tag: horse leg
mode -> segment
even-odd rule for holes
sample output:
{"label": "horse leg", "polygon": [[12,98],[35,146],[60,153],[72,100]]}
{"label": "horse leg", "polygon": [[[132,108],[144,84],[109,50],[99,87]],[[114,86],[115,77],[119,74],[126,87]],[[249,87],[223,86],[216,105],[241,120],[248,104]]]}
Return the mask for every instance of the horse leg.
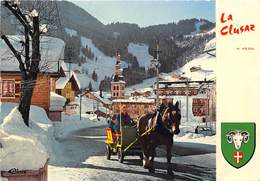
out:
{"label": "horse leg", "polygon": [[169,175],[174,175],[172,169],[171,161],[172,155],[171,153],[172,149],[172,145],[167,145],[167,168],[168,166],[167,171]]}
{"label": "horse leg", "polygon": [[156,152],[155,151],[155,147],[152,147],[151,150],[151,158],[150,162],[149,171],[150,173],[154,173],[155,170],[154,165],[154,159]]}
{"label": "horse leg", "polygon": [[149,169],[150,162],[149,159],[149,151],[147,146],[144,146],[143,153],[143,165],[145,169]]}

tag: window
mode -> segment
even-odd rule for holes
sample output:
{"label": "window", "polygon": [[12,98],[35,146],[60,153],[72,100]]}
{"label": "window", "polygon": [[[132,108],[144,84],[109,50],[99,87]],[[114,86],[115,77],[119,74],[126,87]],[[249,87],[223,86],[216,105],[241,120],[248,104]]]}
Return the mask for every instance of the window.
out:
{"label": "window", "polygon": [[0,83],[0,97],[3,98],[15,98],[15,80],[1,80]]}
{"label": "window", "polygon": [[21,82],[20,80],[15,80],[15,97],[19,97],[20,96]]}

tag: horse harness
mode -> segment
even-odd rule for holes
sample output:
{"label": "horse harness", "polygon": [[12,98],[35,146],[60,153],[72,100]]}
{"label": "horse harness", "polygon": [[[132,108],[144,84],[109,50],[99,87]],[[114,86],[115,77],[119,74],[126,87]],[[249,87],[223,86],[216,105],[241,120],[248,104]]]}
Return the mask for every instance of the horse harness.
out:
{"label": "horse harness", "polygon": [[[157,111],[155,116],[149,119],[148,124],[149,125],[146,129],[146,131],[140,135],[131,143],[123,150],[126,151],[128,149],[138,141],[139,141],[139,139],[143,137],[152,133],[156,129],[157,125],[158,116],[161,116],[161,113],[158,111]],[[165,129],[166,129],[170,132],[168,129],[168,128],[165,127]]]}

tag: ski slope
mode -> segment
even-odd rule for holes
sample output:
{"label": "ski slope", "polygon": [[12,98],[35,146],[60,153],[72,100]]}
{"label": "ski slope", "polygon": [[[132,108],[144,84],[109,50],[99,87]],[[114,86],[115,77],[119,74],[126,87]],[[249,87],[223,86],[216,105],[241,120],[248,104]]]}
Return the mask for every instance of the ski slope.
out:
{"label": "ski slope", "polygon": [[128,52],[132,54],[137,58],[139,65],[146,68],[147,70],[148,66],[149,68],[151,64],[151,60],[153,59],[153,56],[150,55],[148,51],[148,46],[144,44],[140,44],[130,43],[128,46]]}
{"label": "ski slope", "polygon": [[[77,74],[77,76],[80,82],[82,88],[84,88],[88,87],[89,83],[91,82],[93,89],[98,90],[99,85],[101,80],[103,80],[106,76],[111,77],[113,74],[116,61],[116,58],[107,56],[93,44],[92,40],[87,38],[83,36],[81,36],[81,47],[86,47],[86,45],[89,47],[94,54],[94,59],[92,60],[87,57],[81,52],[80,51],[80,56],[86,59],[86,63],[85,63],[80,66],[77,64],[71,64],[72,71],[73,70],[80,70],[81,74]],[[66,32],[71,35],[74,35],[78,33],[74,30],[66,28]],[[94,70],[96,72],[98,76],[98,80],[96,81],[95,82],[92,78],[92,74]],[[123,68],[128,66],[128,64],[122,60],[122,64]]]}

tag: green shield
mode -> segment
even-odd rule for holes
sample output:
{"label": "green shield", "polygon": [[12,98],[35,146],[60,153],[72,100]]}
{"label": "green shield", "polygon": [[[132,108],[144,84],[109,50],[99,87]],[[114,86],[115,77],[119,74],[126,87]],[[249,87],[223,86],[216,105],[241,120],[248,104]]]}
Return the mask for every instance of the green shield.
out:
{"label": "green shield", "polygon": [[248,163],[252,157],[254,153],[255,149],[255,141],[256,143],[255,130],[256,128],[255,123],[245,122],[238,122],[234,123],[229,122],[231,123],[221,123],[221,145],[222,153],[226,161],[231,165],[236,168],[240,168]]}

